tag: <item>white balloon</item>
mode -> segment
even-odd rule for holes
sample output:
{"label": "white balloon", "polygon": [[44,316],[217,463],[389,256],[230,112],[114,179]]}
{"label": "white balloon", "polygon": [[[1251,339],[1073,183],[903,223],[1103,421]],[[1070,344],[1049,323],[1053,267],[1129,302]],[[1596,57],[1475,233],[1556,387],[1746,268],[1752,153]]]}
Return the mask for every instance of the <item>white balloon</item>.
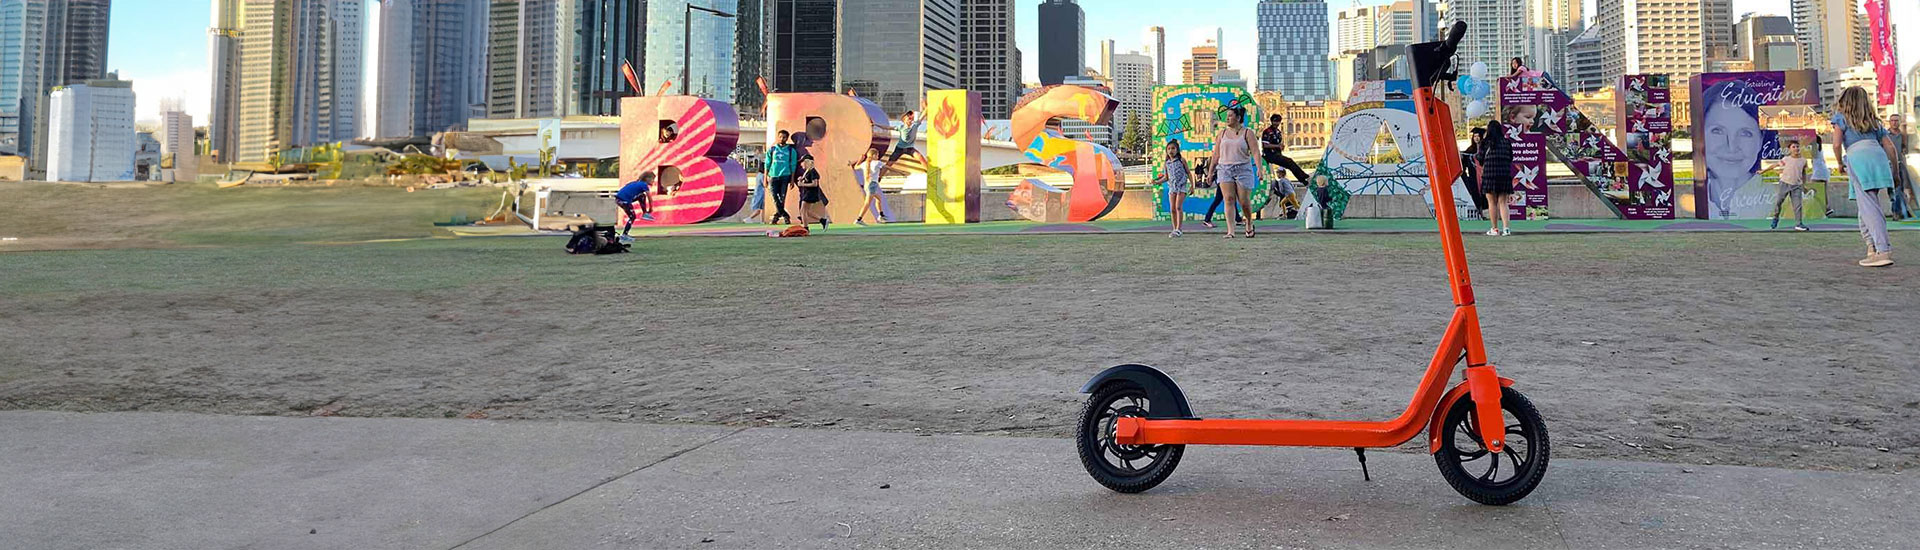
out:
{"label": "white balloon", "polygon": [[1469,74],[1475,79],[1484,81],[1488,79],[1489,73],[1489,66],[1484,62],[1475,62],[1470,68]]}
{"label": "white balloon", "polygon": [[1468,104],[1466,108],[1466,118],[1473,119],[1481,117],[1488,113],[1489,107],[1485,100],[1477,100]]}

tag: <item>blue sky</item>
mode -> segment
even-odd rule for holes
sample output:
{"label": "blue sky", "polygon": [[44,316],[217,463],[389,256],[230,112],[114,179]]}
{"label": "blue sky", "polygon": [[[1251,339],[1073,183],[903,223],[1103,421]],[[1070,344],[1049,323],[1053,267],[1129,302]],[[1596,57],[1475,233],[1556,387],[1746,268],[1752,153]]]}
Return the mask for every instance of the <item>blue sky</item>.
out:
{"label": "blue sky", "polygon": [[[156,120],[161,98],[180,98],[199,123],[204,125],[211,83],[207,63],[207,28],[211,20],[210,0],[119,0],[113,3],[108,66],[134,82],[141,120]],[[1152,0],[1080,0],[1087,15],[1088,64],[1097,63],[1098,41],[1113,38],[1121,51],[1144,49],[1147,26],[1166,26],[1171,76],[1177,77],[1178,60],[1184,58],[1198,35],[1216,27],[1225,27],[1229,63],[1252,79],[1257,35],[1250,23],[1259,0],[1209,0],[1172,2]],[[1041,0],[1017,0],[1017,40],[1027,58],[1024,64],[1028,81],[1036,80],[1037,9]],[[1734,0],[1734,13],[1759,12],[1787,15],[1791,0]],[[1920,7],[1911,1],[1893,0],[1893,21],[1920,21]],[[1920,37],[1910,31],[1898,55],[1907,67],[1920,60]],[[1331,0],[1330,15],[1353,4],[1352,0]],[[1391,0],[1361,0],[1362,5],[1388,4]],[[1586,13],[1592,16],[1591,0]],[[1179,19],[1169,17],[1177,10]]]}

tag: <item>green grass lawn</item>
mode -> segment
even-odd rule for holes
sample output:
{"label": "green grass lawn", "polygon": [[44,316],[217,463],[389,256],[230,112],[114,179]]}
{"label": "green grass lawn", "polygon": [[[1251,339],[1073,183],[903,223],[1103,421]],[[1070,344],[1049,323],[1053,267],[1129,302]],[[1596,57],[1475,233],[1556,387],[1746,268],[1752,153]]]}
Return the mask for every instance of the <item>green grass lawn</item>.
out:
{"label": "green grass lawn", "polygon": [[477,219],[494,212],[503,191],[495,188],[463,188],[409,193],[403,188],[363,186],[245,186],[222,190],[211,184],[144,185],[140,184],[85,185],[40,183],[0,183],[0,236],[20,239],[0,246],[0,250],[192,246],[314,242],[334,242],[423,237],[446,233],[433,224],[456,219]]}

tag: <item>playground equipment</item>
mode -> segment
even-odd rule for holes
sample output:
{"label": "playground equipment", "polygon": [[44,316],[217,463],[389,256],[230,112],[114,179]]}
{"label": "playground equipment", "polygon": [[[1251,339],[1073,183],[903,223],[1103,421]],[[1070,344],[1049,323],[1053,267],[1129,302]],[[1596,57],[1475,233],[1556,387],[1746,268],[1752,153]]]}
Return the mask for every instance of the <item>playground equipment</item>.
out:
{"label": "playground equipment", "polygon": [[[1407,410],[1390,421],[1195,419],[1183,393],[1167,374],[1146,365],[1120,365],[1100,373],[1081,389],[1090,395],[1079,421],[1076,442],[1083,465],[1095,480],[1114,491],[1133,493],[1148,490],[1169,478],[1187,445],[1238,445],[1354,448],[1365,472],[1365,449],[1397,446],[1428,430],[1430,449],[1443,476],[1462,496],[1486,505],[1505,505],[1526,497],[1544,477],[1549,457],[1548,430],[1534,406],[1505,378],[1500,377],[1487,357],[1456,211],[1447,207],[1434,209],[1456,309]],[[1416,78],[1415,98],[1423,137],[1431,188],[1439,205],[1453,203],[1451,184],[1461,173],[1450,107],[1435,97],[1435,84],[1454,80],[1452,58],[1467,29],[1465,23],[1455,23],[1445,40],[1409,46]],[[1466,362],[1464,381],[1447,391],[1445,384],[1460,361]]]}

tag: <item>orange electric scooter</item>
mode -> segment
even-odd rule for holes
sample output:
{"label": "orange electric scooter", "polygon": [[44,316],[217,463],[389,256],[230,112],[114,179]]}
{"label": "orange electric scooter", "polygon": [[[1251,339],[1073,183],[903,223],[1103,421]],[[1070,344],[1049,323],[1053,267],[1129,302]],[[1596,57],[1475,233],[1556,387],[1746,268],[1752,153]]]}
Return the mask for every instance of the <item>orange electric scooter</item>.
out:
{"label": "orange electric scooter", "polygon": [[[1078,422],[1077,447],[1083,464],[1095,480],[1114,491],[1132,493],[1148,490],[1171,476],[1187,445],[1241,445],[1354,448],[1365,473],[1365,449],[1395,447],[1412,439],[1425,428],[1429,435],[1429,449],[1446,481],[1461,494],[1484,505],[1505,505],[1526,497],[1542,480],[1549,461],[1548,433],[1538,412],[1487,359],[1451,187],[1461,172],[1452,115],[1447,104],[1435,98],[1435,87],[1456,79],[1452,58],[1467,29],[1465,23],[1455,23],[1445,40],[1408,47],[1416,78],[1415,104],[1419,117],[1441,242],[1456,310],[1408,408],[1396,420],[1379,421],[1195,419],[1182,392],[1167,374],[1146,365],[1122,365],[1102,372],[1080,390],[1091,395]],[[1465,361],[1464,381],[1448,390],[1446,384],[1460,361]]]}

